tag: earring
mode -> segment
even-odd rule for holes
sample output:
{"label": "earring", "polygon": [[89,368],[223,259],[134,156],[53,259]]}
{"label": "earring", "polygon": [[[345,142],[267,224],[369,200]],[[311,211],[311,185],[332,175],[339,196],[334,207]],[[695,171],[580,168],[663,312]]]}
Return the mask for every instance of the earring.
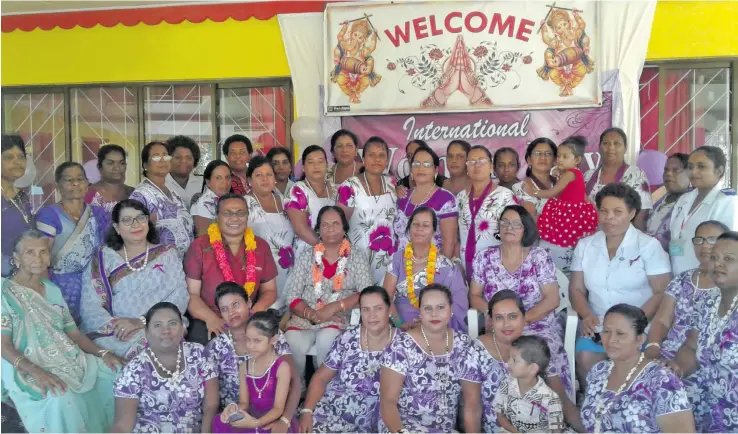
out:
{"label": "earring", "polygon": [[497,241],[501,241],[501,237],[499,233],[495,233],[494,236],[494,237]]}

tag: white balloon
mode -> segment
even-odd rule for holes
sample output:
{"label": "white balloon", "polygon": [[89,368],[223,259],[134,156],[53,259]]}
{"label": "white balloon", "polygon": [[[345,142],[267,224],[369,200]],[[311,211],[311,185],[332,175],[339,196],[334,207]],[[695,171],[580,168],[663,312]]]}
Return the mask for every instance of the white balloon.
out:
{"label": "white balloon", "polygon": [[36,175],[36,170],[35,166],[33,162],[33,158],[29,155],[27,162],[26,169],[24,175],[19,178],[14,182],[14,186],[18,188],[26,188],[32,185],[35,179]]}
{"label": "white balloon", "polygon": [[97,166],[97,160],[95,159],[87,162],[83,165],[89,184],[94,184],[100,180],[100,175],[99,170]]}
{"label": "white balloon", "polygon": [[322,134],[320,125],[318,120],[315,118],[307,116],[297,118],[292,124],[291,129],[291,135],[294,141],[298,143],[300,146],[305,147],[312,145],[318,145],[322,144]]}

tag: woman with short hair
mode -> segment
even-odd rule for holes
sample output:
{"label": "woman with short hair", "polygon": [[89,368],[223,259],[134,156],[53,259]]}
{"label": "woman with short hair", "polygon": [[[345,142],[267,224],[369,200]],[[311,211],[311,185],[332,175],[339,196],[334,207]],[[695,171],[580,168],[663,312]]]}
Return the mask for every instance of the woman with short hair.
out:
{"label": "woman with short hair", "polygon": [[353,132],[345,129],[340,129],[332,135],[330,143],[330,151],[333,157],[335,164],[330,166],[326,172],[326,179],[334,185],[340,185],[349,179],[360,174],[363,166],[361,162],[357,162],[359,139]]}
{"label": "woman with short hair", "polygon": [[100,174],[100,180],[96,183],[89,186],[85,199],[86,204],[99,206],[105,209],[109,215],[112,211],[113,207],[120,201],[127,199],[134,190],[134,188],[125,184],[127,165],[127,154],[123,147],[113,144],[108,144],[100,147],[97,154],[97,167]]}
{"label": "woman with short hair", "polygon": [[291,178],[293,173],[293,163],[292,154],[288,148],[280,146],[275,146],[269,150],[266,157],[272,166],[274,170],[276,182],[275,191],[280,197],[284,201],[289,195],[291,188],[294,183]]}
{"label": "woman with short hair", "polygon": [[668,256],[656,239],[643,233],[631,224],[640,209],[640,194],[624,183],[614,183],[605,186],[596,196],[600,230],[593,235],[579,241],[575,249],[569,288],[569,295],[573,307],[582,319],[581,334],[576,343],[577,360],[576,366],[580,384],[584,384],[588,373],[592,366],[607,357],[605,350],[600,343],[600,330],[603,318],[608,309],[616,304],[625,303],[640,307],[649,319],[654,316],[661,302],[665,289],[672,277]]}
{"label": "woman with short hair", "polygon": [[676,153],[668,157],[664,168],[663,179],[663,184],[667,193],[654,203],[654,207],[648,218],[645,232],[659,240],[664,250],[668,252],[671,236],[670,227],[672,212],[677,201],[681,196],[690,190],[690,182],[687,168],[689,155],[681,153]]}
{"label": "woman with short hair", "polygon": [[1,211],[0,215],[1,221],[0,229],[2,233],[0,240],[2,248],[2,277],[9,276],[13,268],[11,263],[15,236],[19,233],[31,228],[33,223],[34,213],[30,198],[26,190],[15,187],[15,182],[25,174],[27,163],[25,144],[20,136],[2,134],[2,155],[0,175],[0,182],[2,186]]}
{"label": "woman with short hair", "polygon": [[218,200],[224,195],[231,191],[231,170],[226,162],[219,160],[212,160],[206,167],[204,173],[201,194],[194,200],[190,210],[194,223],[196,237],[206,235],[208,227],[216,217],[215,211]]}

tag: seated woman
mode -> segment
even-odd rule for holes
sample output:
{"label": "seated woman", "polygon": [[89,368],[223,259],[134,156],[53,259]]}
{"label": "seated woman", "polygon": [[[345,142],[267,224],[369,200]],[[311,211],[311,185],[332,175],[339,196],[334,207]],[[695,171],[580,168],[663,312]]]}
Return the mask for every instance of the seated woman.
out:
{"label": "seated woman", "polygon": [[109,350],[128,361],[145,349],[146,344],[144,315],[152,305],[162,301],[169,301],[183,310],[187,308],[189,297],[185,283],[185,276],[175,246],[159,244],[159,236],[149,218],[149,212],[139,201],[127,199],[117,203],[112,211],[112,227],[108,229],[103,246],[95,253],[82,278],[81,329],[98,345]]}
{"label": "seated woman", "polygon": [[672,359],[686,339],[688,333],[694,326],[694,309],[707,297],[712,297],[719,292],[712,280],[708,270],[713,247],[718,237],[729,230],[726,226],[717,221],[706,221],[699,225],[692,240],[700,263],[700,268],[687,271],[675,277],[666,289],[665,294],[654,318],[650,325],[645,353],[649,357],[656,359]]}
{"label": "seated woman", "polygon": [[571,382],[571,376],[568,358],[564,349],[562,337],[563,333],[554,313],[560,302],[556,271],[552,258],[544,248],[535,245],[539,238],[536,223],[524,207],[517,205],[510,205],[502,212],[500,220],[500,236],[502,243],[499,247],[490,247],[477,254],[474,260],[474,270],[470,290],[471,306],[480,312],[487,311],[488,301],[499,291],[507,289],[512,290],[520,296],[525,306],[525,333],[539,336],[545,339],[551,352],[551,358],[548,368],[548,379],[566,407],[571,404],[568,399],[574,400],[574,386]]}
{"label": "seated woman", "polygon": [[103,241],[104,234],[109,224],[107,213],[102,207],[84,204],[84,197],[87,191],[88,182],[83,166],[75,162],[64,162],[55,170],[55,179],[61,198],[60,203],[45,206],[38,211],[36,218],[36,228],[50,238],[51,252],[51,265],[50,280],[59,287],[76,323],[80,323],[81,282],[84,270],[88,266],[98,247]]}
{"label": "seated woman", "polygon": [[50,262],[49,239],[38,230],[29,230],[20,235],[15,244],[13,258],[16,269],[12,279],[2,279],[2,313],[0,346],[2,355],[2,383],[3,401],[10,400],[16,407],[27,432],[108,432],[113,419],[113,407],[112,391],[116,368],[124,362],[109,351],[99,348],[78,330],[58,287],[44,277]]}
{"label": "seated woman", "polygon": [[302,380],[304,373],[307,353],[314,344],[317,348],[317,366],[322,365],[335,338],[346,328],[350,320],[351,312],[358,302],[360,290],[372,284],[372,280],[367,253],[361,249],[353,248],[346,237],[349,229],[348,221],[342,209],[336,206],[326,206],[321,209],[316,219],[315,232],[319,234],[320,243],[304,251],[299,255],[294,268],[290,273],[287,280],[287,294],[286,299],[292,314],[287,324],[286,339],[292,349],[298,373]]}
{"label": "seated woman", "polygon": [[654,203],[653,212],[649,214],[646,225],[646,233],[656,238],[661,243],[664,250],[668,252],[671,235],[670,230],[670,225],[672,212],[677,201],[681,196],[689,190],[690,186],[690,181],[687,168],[689,155],[681,153],[676,153],[668,157],[664,168],[663,177],[663,185],[667,193]]}
{"label": "seated woman", "polygon": [[676,374],[659,362],[647,359],[641,349],[646,339],[644,332],[648,322],[646,315],[640,308],[626,304],[618,304],[608,309],[605,316],[602,334],[602,343],[609,359],[598,362],[588,374],[586,392],[581,411],[581,418],[587,432],[649,433],[664,432],[695,432],[694,416],[683,385]]}
{"label": "seated woman", "polygon": [[607,358],[603,346],[599,343],[601,338],[599,334],[602,319],[609,308],[616,304],[625,303],[641,307],[648,319],[654,316],[663,296],[666,287],[672,278],[669,258],[658,241],[635,228],[631,223],[640,208],[640,195],[634,190],[621,182],[605,185],[596,196],[600,230],[593,235],[581,240],[575,248],[569,290],[572,306],[581,318],[581,336],[576,343],[576,368],[580,385],[584,386],[587,374],[594,364]]}
{"label": "seated woman", "polygon": [[685,381],[695,385],[690,388],[690,397],[694,404],[694,410],[697,432],[738,432],[738,421],[735,416],[738,412],[738,338],[738,308],[738,268],[735,261],[738,256],[738,232],[730,231],[719,236],[713,248],[711,257],[712,278],[720,293],[711,294],[695,307],[695,326],[690,331],[684,344],[675,357],[677,371],[684,374]]}
{"label": "seated woman", "polygon": [[361,311],[361,324],[350,328],[334,341],[330,351],[324,363],[312,377],[301,413],[300,422],[300,433],[316,432],[377,432],[379,413],[379,386],[380,364],[382,356],[398,333],[389,323],[390,298],[384,288],[377,286],[370,286],[362,290],[359,297],[359,307]]}
{"label": "seated woman", "polygon": [[195,235],[197,237],[207,234],[207,229],[216,217],[216,205],[220,198],[231,191],[231,170],[227,163],[221,160],[212,160],[205,168],[203,180],[202,192],[194,195],[190,213],[194,221]]}
{"label": "seated woman", "polygon": [[[523,334],[526,323],[524,302],[513,290],[503,290],[494,294],[488,304],[488,319],[491,332],[480,336],[471,346],[470,356],[466,361],[466,370],[462,379],[462,386],[464,406],[463,421],[464,431],[470,433],[479,432],[491,433],[500,431],[497,421],[497,415],[493,403],[497,390],[510,374],[508,363],[513,342]],[[549,364],[546,374],[546,383],[553,388],[554,384],[550,380],[556,378],[557,393],[565,404],[564,413],[566,421],[578,431],[583,432],[578,410],[570,400],[563,401],[565,395],[555,369]]]}
{"label": "seated woman", "polygon": [[213,336],[226,331],[226,322],[221,316],[215,301],[215,292],[218,285],[226,280],[238,283],[254,300],[253,312],[267,310],[275,301],[277,297],[276,278],[277,270],[268,242],[254,235],[252,228],[247,227],[249,215],[246,198],[235,193],[228,193],[220,198],[216,206],[216,219],[209,227],[206,235],[197,238],[190,247],[185,257],[184,264],[187,286],[190,296],[188,311],[191,321],[187,339],[205,345]]}
{"label": "seated woman", "polygon": [[380,375],[380,411],[379,432],[450,432],[454,430],[461,391],[461,381],[468,360],[471,341],[468,335],[455,331],[449,327],[453,300],[450,290],[445,286],[434,283],[422,289],[419,295],[421,315],[420,326],[399,334],[385,351],[382,360],[382,369]]}
{"label": "seated woman", "polygon": [[[250,317],[252,304],[242,287],[233,282],[223,282],[216,287],[215,302],[228,326],[228,332],[220,334],[210,341],[205,348],[205,356],[211,359],[215,372],[219,379],[220,403],[221,409],[232,403],[239,401],[239,366],[249,359],[247,344],[246,331],[247,322]],[[291,367],[292,379],[290,391],[283,415],[287,421],[292,420],[300,398],[301,390],[301,383],[295,369],[291,350],[285,339],[284,335],[280,330],[274,348],[277,356],[284,361]],[[284,432],[290,424],[278,419],[271,426],[275,426],[285,423],[281,431],[275,428],[275,431]]]}
{"label": "seated woman", "polygon": [[423,206],[414,210],[404,231],[409,234],[409,242],[404,249],[395,253],[383,284],[393,302],[394,309],[400,318],[392,318],[393,322],[405,332],[420,325],[419,303],[416,289],[435,283],[442,284],[451,290],[454,302],[452,308],[454,314],[450,320],[450,328],[464,332],[468,331],[465,320],[468,309],[467,287],[459,268],[446,257],[441,254],[433,242],[433,237],[438,225],[438,219],[435,212],[430,208]]}
{"label": "seated woman", "polygon": [[161,302],[150,308],[146,315],[146,337],[149,345],[146,351],[141,353],[128,363],[118,377],[115,386],[115,420],[113,432],[211,432],[213,419],[218,409],[218,380],[211,361],[203,355],[204,349],[200,344],[183,341],[184,327],[179,309],[173,303]]}

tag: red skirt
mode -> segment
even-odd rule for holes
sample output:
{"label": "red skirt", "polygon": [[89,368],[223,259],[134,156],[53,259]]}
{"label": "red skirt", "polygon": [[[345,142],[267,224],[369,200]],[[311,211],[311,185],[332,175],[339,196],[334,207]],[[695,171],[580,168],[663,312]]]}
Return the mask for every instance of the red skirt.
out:
{"label": "red skirt", "polygon": [[592,234],[597,230],[598,222],[597,212],[593,204],[587,201],[577,202],[568,202],[552,198],[547,201],[537,221],[537,225],[542,239],[557,246],[568,248],[574,247],[580,239]]}

